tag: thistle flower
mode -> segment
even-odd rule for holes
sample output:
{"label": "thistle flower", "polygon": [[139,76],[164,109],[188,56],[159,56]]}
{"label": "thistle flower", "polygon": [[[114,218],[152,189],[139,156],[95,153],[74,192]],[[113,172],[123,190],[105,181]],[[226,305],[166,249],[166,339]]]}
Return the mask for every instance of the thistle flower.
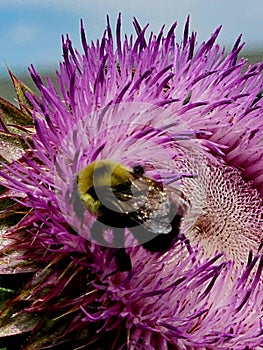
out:
{"label": "thistle flower", "polygon": [[[237,58],[243,46],[239,38],[228,55],[215,44],[220,28],[205,42],[198,46],[195,33],[189,35],[189,20],[187,20],[182,43],[176,43],[173,24],[165,36],[163,27],[157,37],[152,33],[146,38],[147,26],[143,28],[134,20],[137,37],[121,39],[121,22],[119,16],[116,29],[116,50],[109,20],[101,41],[87,45],[83,24],[81,24],[81,35],[84,55],[74,50],[69,37],[63,38],[63,61],[57,74],[58,90],[48,77],[45,83],[34,68],[30,68],[31,75],[39,91],[39,95],[34,94],[11,73],[19,101],[18,108],[1,99],[2,129],[2,143],[8,146],[2,156],[3,163],[1,174],[2,221],[6,239],[1,256],[1,274],[21,273],[25,280],[16,296],[7,303],[1,314],[1,337],[24,335],[22,349],[54,348],[62,345],[77,349],[101,349],[106,347],[110,349],[255,349],[263,345],[262,315],[262,275],[263,259],[260,253],[262,237],[263,143],[262,63],[246,67],[246,60]],[[184,209],[179,238],[167,252],[152,253],[133,243],[127,228],[128,253],[132,264],[131,272],[121,272],[110,248],[102,247],[91,239],[90,230],[96,219],[87,211],[76,210],[74,202],[74,181],[76,174],[88,164],[99,159],[109,159],[131,167],[135,164],[143,164],[147,176],[171,188],[177,188],[182,195],[181,205]]]}

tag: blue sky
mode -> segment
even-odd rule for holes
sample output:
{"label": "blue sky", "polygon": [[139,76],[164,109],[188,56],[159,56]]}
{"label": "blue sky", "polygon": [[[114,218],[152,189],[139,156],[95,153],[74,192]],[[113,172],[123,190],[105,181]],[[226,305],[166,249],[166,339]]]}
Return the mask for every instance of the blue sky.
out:
{"label": "blue sky", "polygon": [[5,61],[14,72],[26,71],[28,66],[32,63],[39,69],[51,66],[56,66],[61,59],[61,34],[69,33],[76,47],[80,49],[79,30],[80,17],[84,19],[88,40],[100,38],[105,27],[106,14],[110,15],[112,25],[115,25],[118,12],[122,12],[122,32],[133,33],[132,20],[135,15],[141,24],[150,23],[150,29],[157,32],[164,23],[167,29],[174,21],[178,21],[177,36],[179,41],[187,14],[191,15],[191,30],[198,31],[198,41],[200,42],[209,38],[212,32],[222,23],[223,28],[218,42],[229,47],[241,32],[247,48],[254,47],[263,47],[263,0],[257,0],[163,0],[159,1],[151,0],[136,0],[132,1],[118,0],[90,0],[84,1],[52,0],[41,1],[35,0],[0,0],[0,36],[1,40],[0,59],[0,74],[5,71]]}

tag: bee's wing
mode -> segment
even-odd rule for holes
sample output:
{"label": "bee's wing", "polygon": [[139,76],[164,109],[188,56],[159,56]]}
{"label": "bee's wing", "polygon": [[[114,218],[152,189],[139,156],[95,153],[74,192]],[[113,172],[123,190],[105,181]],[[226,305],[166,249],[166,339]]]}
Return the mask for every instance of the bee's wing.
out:
{"label": "bee's wing", "polygon": [[146,204],[146,212],[150,212],[149,213],[148,217],[144,224],[145,228],[150,231],[157,234],[166,234],[170,232],[172,228],[171,226],[171,222],[175,214],[172,209],[173,207],[169,195],[165,189],[158,187],[149,192],[148,201]]}
{"label": "bee's wing", "polygon": [[128,214],[138,210],[142,206],[146,203],[149,191],[147,183],[143,177],[138,177],[140,178],[136,178],[128,184],[124,184],[116,186],[113,190],[114,195],[117,199],[118,205],[122,212]]}
{"label": "bee's wing", "polygon": [[147,177],[141,176],[132,179],[134,180],[128,185],[123,184],[114,188],[113,192],[116,199],[115,204],[118,211],[129,216],[131,223],[127,226],[129,227],[142,225],[142,229],[146,230],[156,235],[161,234],[168,234],[172,229],[171,223],[175,216],[179,214],[178,212],[180,204],[180,191],[170,187],[165,187],[160,183],[153,180]]}
{"label": "bee's wing", "polygon": [[123,189],[122,190],[109,187],[110,186],[101,186],[96,192],[100,201],[104,207],[103,212],[111,212],[119,214],[123,214],[129,211],[133,210],[134,209],[130,206],[128,201],[129,195],[128,191]]}
{"label": "bee's wing", "polygon": [[140,176],[132,181],[130,186],[121,188],[114,192],[115,196],[118,198],[120,207],[123,212],[129,214],[129,217],[136,226],[143,225],[143,229],[156,234],[164,233],[165,234],[171,232],[171,204],[167,193],[162,184],[155,181],[147,177]]}

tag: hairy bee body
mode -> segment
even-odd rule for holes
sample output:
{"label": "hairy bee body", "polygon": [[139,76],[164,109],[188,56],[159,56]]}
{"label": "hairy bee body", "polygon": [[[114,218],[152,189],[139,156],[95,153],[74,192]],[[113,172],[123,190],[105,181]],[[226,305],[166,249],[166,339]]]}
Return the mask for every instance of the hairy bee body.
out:
{"label": "hairy bee body", "polygon": [[[144,175],[144,169],[140,166],[135,166],[132,171],[121,164],[108,160],[102,160],[92,163],[79,172],[77,180],[78,193],[82,202],[87,210],[97,218],[91,230],[92,237],[101,245],[120,248],[121,263],[120,270],[127,270],[131,269],[131,264],[127,261],[123,263],[125,255],[122,249],[125,247],[124,236],[124,229],[128,228],[140,244],[146,249],[154,252],[166,250],[170,247],[178,234],[181,217],[178,211],[178,207],[172,199],[169,190],[163,184],[152,179]],[[109,243],[104,236],[104,232],[108,229],[113,230],[114,234],[113,242]]]}

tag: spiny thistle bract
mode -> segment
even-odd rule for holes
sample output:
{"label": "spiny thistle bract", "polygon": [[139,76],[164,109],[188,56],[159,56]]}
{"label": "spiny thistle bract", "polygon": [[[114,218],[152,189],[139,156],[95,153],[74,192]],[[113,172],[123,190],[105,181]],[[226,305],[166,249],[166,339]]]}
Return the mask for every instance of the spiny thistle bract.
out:
{"label": "spiny thistle bract", "polygon": [[[196,33],[189,35],[189,20],[187,20],[182,41],[178,43],[175,38],[175,23],[165,35],[163,27],[157,36],[151,33],[147,38],[147,26],[143,28],[134,20],[136,38],[121,37],[121,21],[118,17],[115,43],[109,22],[101,40],[87,45],[83,24],[80,28],[84,55],[74,49],[69,37],[63,38],[63,61],[56,76],[57,89],[48,77],[45,83],[34,68],[29,69],[39,93],[33,93],[10,72],[17,94],[18,108],[1,98],[1,204],[2,243],[0,271],[7,281],[16,278],[19,287],[15,294],[5,305],[1,313],[1,340],[25,350],[50,348],[93,349],[116,349],[221,349],[256,349],[263,345],[262,312],[262,270],[263,262],[260,252],[262,239],[263,139],[262,64],[247,66],[246,60],[237,58],[242,46],[239,38],[230,52],[226,54],[215,42],[220,30],[216,30],[208,41],[197,46]],[[167,252],[151,253],[139,245],[126,248],[132,263],[131,272],[120,272],[110,248],[102,247],[90,239],[90,229],[95,219],[88,211],[74,211],[72,188],[75,174],[92,161],[109,158],[130,167],[142,162],[150,177],[163,179],[178,176],[178,184],[189,207],[181,226],[181,236]]]}

